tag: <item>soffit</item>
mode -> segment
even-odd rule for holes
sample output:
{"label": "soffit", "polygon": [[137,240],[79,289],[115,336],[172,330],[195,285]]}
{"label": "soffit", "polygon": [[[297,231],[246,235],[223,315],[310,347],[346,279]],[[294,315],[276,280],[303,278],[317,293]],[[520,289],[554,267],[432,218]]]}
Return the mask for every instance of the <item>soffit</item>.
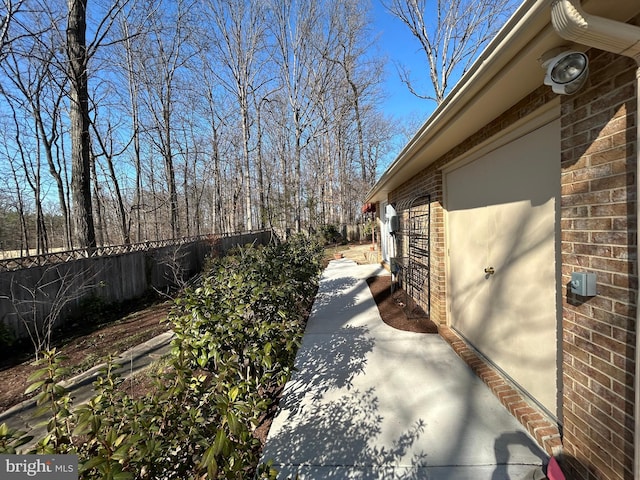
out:
{"label": "soffit", "polygon": [[[525,1],[473,66],[412,138],[384,173],[367,196],[366,203],[386,200],[388,194],[411,178],[543,84],[544,72],[538,59],[547,51],[569,43],[557,35],[550,23],[550,9],[548,0]],[[625,22],[639,12],[638,4],[633,1],[616,2],[615,12],[608,12],[611,8],[611,3],[600,1],[584,2],[584,8],[590,13]],[[579,49],[587,50],[580,46],[572,46]]]}

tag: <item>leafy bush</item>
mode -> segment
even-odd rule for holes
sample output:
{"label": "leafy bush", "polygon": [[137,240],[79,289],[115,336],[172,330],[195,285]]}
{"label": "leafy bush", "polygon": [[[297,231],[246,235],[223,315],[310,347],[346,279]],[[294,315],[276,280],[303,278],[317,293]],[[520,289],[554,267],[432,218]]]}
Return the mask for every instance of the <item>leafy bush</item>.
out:
{"label": "leafy bush", "polygon": [[[176,337],[167,367],[156,379],[158,393],[135,399],[118,387],[120,380],[109,363],[95,385],[96,395],[76,410],[72,410],[70,397],[57,383],[62,373],[56,351],[49,352],[40,360],[43,367],[34,376],[31,391],[39,390],[38,404],[49,412],[48,433],[29,451],[35,453],[74,453],[79,456],[82,479],[245,479],[257,474],[261,478],[274,478],[275,472],[268,465],[257,467],[261,443],[252,435],[290,375],[303,330],[306,313],[316,289],[322,251],[320,246],[297,236],[286,244],[240,249],[237,254],[214,261],[199,286],[189,289],[178,299],[170,317]],[[30,439],[25,433],[11,430],[4,425],[0,427],[0,453],[11,453]]]}
{"label": "leafy bush", "polygon": [[337,226],[332,224],[328,224],[321,227],[319,234],[320,240],[324,245],[331,244],[335,244],[342,240],[342,236]]}
{"label": "leafy bush", "polygon": [[0,349],[4,349],[4,348],[13,346],[15,339],[13,333],[4,323],[0,323]]}

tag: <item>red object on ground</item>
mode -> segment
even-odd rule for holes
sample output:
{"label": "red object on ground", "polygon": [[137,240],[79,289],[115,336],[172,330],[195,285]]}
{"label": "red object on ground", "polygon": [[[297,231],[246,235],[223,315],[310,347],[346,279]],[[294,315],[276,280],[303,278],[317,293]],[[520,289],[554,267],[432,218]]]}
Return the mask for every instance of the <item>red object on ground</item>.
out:
{"label": "red object on ground", "polygon": [[566,480],[564,475],[560,467],[555,458],[556,457],[551,457],[547,469],[547,478],[550,480]]}

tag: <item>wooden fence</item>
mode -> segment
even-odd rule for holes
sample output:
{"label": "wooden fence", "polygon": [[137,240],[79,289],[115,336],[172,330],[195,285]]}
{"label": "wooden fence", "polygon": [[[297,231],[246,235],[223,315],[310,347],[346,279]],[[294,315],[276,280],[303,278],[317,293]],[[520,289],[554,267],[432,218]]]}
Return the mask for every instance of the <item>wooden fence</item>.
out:
{"label": "wooden fence", "polygon": [[206,236],[181,239],[173,241],[146,242],[136,244],[95,248],[90,251],[82,250],[55,253],[0,261],[0,341],[3,335],[18,339],[29,337],[26,324],[39,325],[55,315],[56,320],[55,327],[61,327],[68,318],[81,318],[83,305],[87,304],[88,299],[94,299],[102,304],[114,304],[141,297],[153,289],[162,290],[201,271],[207,256],[224,254],[231,248],[252,243],[265,244],[272,239],[270,230],[222,236]]}

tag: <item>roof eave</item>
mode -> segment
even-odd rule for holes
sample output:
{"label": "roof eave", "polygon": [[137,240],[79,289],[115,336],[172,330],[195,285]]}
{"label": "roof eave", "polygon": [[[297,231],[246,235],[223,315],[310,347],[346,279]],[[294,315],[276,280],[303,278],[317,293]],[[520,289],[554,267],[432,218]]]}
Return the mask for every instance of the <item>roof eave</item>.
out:
{"label": "roof eave", "polygon": [[[525,0],[484,51],[393,161],[367,195],[365,202],[372,203],[386,200],[389,193],[411,178],[537,88],[543,85],[544,71],[540,66],[540,59],[543,54],[568,42],[557,34],[551,23],[550,0]],[[622,0],[616,3],[616,9],[612,10],[610,2],[598,0],[582,0],[583,7],[595,15],[603,15],[618,21],[627,21],[637,15],[640,9],[635,0]],[[576,49],[587,50],[583,45],[572,45]]]}
{"label": "roof eave", "polygon": [[[386,199],[388,193],[439,158],[443,154],[508,108],[512,104],[542,84],[544,72],[537,62],[544,51],[567,42],[556,35],[550,24],[549,4],[547,0],[528,0],[522,4],[471,67],[401,151],[367,195],[366,202],[377,202]],[[510,85],[507,89],[500,89],[500,96],[492,95],[490,90],[499,84]],[[489,93],[490,102],[481,99],[483,90]],[[452,123],[456,123],[455,133],[447,132]],[[463,111],[465,116],[465,122],[456,122]],[[523,68],[529,62],[528,68]],[[487,108],[487,102],[492,106]],[[428,152],[424,151],[428,145]]]}

